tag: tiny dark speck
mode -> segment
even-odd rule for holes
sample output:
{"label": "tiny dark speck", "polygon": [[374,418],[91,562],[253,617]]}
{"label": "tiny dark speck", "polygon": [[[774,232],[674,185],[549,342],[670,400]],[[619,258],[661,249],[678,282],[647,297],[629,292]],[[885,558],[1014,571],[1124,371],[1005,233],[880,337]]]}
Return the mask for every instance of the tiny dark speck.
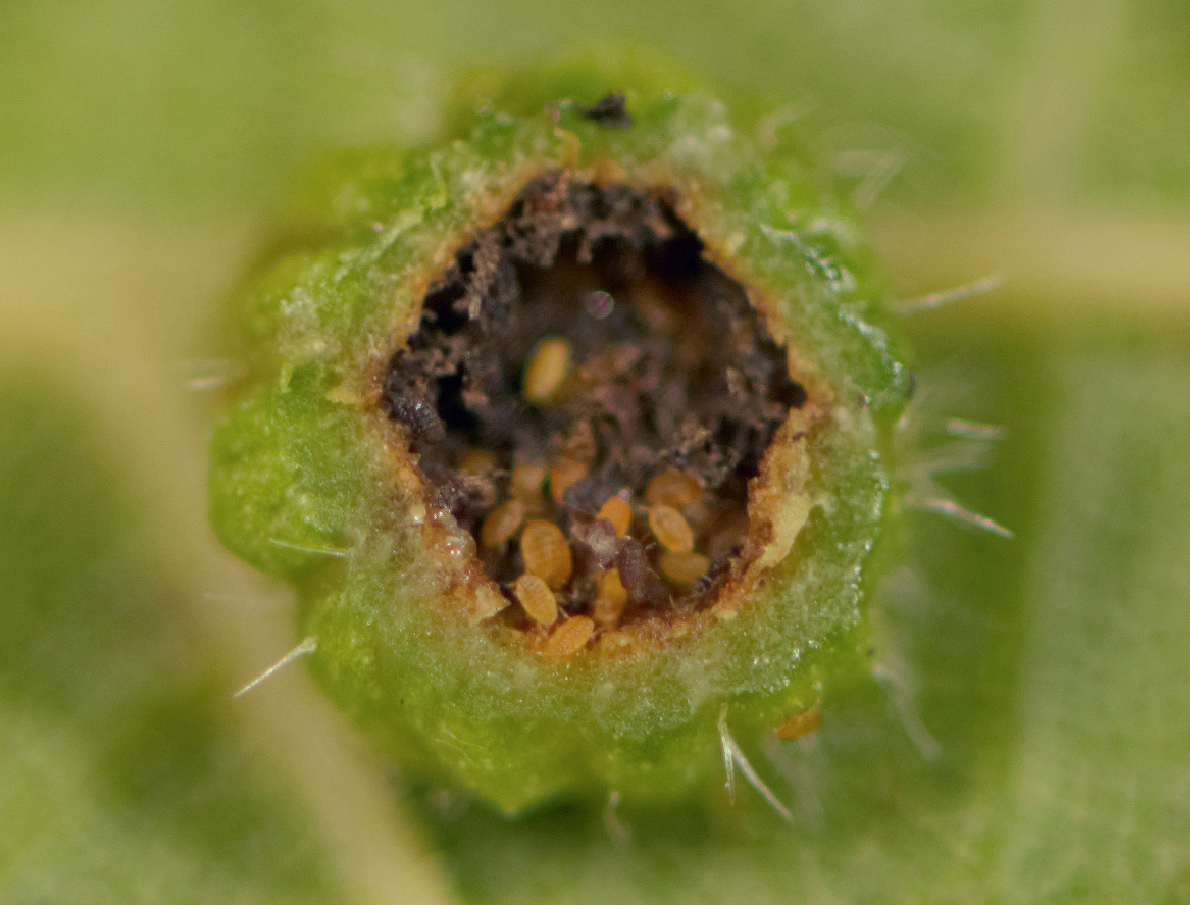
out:
{"label": "tiny dark speck", "polygon": [[580,107],[583,116],[607,128],[629,128],[633,122],[625,107],[625,98],[624,93],[609,93],[593,105],[584,109]]}

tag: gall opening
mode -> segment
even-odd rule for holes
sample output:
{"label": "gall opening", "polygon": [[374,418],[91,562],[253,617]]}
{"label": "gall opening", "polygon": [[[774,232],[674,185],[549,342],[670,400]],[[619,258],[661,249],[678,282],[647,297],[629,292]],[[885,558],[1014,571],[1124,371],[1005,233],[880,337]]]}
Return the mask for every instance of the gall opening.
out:
{"label": "gall opening", "polygon": [[791,412],[808,406],[807,386],[792,377],[786,349],[769,336],[745,289],[705,256],[703,241],[677,216],[670,192],[574,181],[559,172],[526,184],[503,218],[458,249],[451,268],[425,295],[420,325],[389,363],[381,400],[388,417],[404,426],[431,505],[448,511],[475,540],[476,558],[510,603],[500,617],[512,628],[533,632],[551,626],[560,652],[583,647],[595,635],[650,621],[655,624],[704,610],[759,557],[771,534],[747,508],[767,451]]}

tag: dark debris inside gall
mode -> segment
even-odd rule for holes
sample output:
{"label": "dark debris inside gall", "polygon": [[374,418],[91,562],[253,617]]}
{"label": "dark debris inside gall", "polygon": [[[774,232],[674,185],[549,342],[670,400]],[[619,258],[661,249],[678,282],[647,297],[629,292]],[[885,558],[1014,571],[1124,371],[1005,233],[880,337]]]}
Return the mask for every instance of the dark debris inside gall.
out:
{"label": "dark debris inside gall", "polygon": [[[547,575],[561,613],[594,615],[601,624],[619,624],[662,610],[693,610],[706,604],[739,564],[747,533],[747,485],[788,411],[806,404],[806,390],[791,378],[785,350],[770,338],[743,287],[704,257],[702,241],[677,215],[665,192],[571,181],[562,172],[528,183],[504,217],[460,248],[450,269],[426,294],[419,328],[392,358],[384,381],[383,404],[389,417],[403,425],[434,504],[450,511],[462,529],[473,534],[484,569],[512,600],[519,576],[543,573],[534,551],[522,545],[527,525],[556,525],[569,551],[569,569]],[[607,602],[606,577],[614,568],[624,593],[618,601]]]}
{"label": "dark debris inside gall", "polygon": [[592,105],[581,109],[582,115],[586,118],[604,127],[620,129],[629,128],[632,124],[632,119],[625,106],[625,97],[623,93],[610,93]]}

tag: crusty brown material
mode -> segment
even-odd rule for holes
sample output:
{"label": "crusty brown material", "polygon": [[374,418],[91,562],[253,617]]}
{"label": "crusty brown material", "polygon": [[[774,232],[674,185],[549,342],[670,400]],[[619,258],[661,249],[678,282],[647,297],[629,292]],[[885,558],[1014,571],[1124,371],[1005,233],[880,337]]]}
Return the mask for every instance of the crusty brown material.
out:
{"label": "crusty brown material", "polygon": [[[519,543],[484,523],[514,495],[526,500],[533,517],[559,526],[573,553],[573,571],[555,594],[564,614],[593,614],[602,578],[614,567],[628,598],[622,619],[701,610],[759,554],[749,539],[748,482],[761,473],[764,454],[791,411],[807,406],[807,389],[791,377],[786,351],[769,337],[744,288],[703,256],[703,245],[661,193],[568,181],[563,173],[535,179],[521,191],[504,218],[460,248],[450,269],[425,297],[420,327],[391,359],[381,398],[388,416],[403,426],[434,506],[450,511],[460,527],[481,541],[476,550],[485,570],[511,601],[514,583],[526,570]],[[692,583],[667,580],[645,503],[651,481],[655,492],[659,481],[691,485],[699,492],[679,513],[694,534],[693,549],[710,562],[705,575]],[[523,387],[526,366],[547,339],[570,354],[564,381],[544,394]],[[553,476],[531,500],[511,479],[543,464]],[[633,508],[628,531],[597,515],[617,495]]]}

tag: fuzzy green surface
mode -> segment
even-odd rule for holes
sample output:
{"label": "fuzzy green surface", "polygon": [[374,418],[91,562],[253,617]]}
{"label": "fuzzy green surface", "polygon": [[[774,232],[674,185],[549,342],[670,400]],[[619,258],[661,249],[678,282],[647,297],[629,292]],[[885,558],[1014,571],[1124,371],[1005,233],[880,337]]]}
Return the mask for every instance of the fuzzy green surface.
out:
{"label": "fuzzy green surface", "polygon": [[[300,582],[304,599],[300,633],[319,640],[311,663],[330,694],[392,753],[515,812],[561,793],[669,798],[718,783],[722,767],[717,722],[724,712],[733,733],[750,741],[815,700],[831,672],[862,670],[866,568],[889,508],[890,477],[883,457],[908,384],[853,215],[789,136],[758,142],[755,118],[732,119],[723,104],[706,94],[669,94],[664,74],[632,79],[631,70],[602,71],[580,63],[572,68],[528,73],[504,83],[491,73],[476,73],[449,139],[434,147],[360,157],[334,168],[340,183],[321,188],[330,205],[303,202],[329,239],[283,259],[250,296],[245,321],[255,363],[255,388],[220,427],[212,451],[212,517],[223,543],[260,568]],[[808,493],[819,502],[792,555],[774,571],[739,618],[656,652],[628,658],[577,657],[560,665],[526,652],[488,626],[475,627],[441,604],[434,565],[419,540],[414,504],[384,477],[385,454],[362,409],[326,397],[397,347],[420,307],[415,288],[448,238],[466,241],[482,201],[552,169],[596,167],[610,160],[641,187],[668,183],[692,201],[693,225],[720,257],[773,299],[775,321],[832,387],[837,403],[830,425],[810,442],[815,471]],[[583,117],[580,105],[624,87],[632,128],[608,129]]]}
{"label": "fuzzy green surface", "polygon": [[[10,702],[0,726],[0,898],[7,902],[483,902],[946,903],[1190,903],[1187,686],[1190,396],[1186,290],[1173,288],[1163,306],[1139,273],[1182,273],[1190,191],[1190,48],[1185,0],[1092,3],[949,0],[549,2],[310,0],[173,4],[149,0],[15,0],[4,5],[0,30],[0,362],[25,364],[82,403],[82,412],[25,385],[0,408],[4,643],[0,664]],[[244,750],[237,721],[194,721],[187,691],[141,652],[161,614],[225,586],[200,569],[163,588],[160,566],[194,543],[159,521],[181,505],[200,526],[206,509],[183,451],[206,446],[203,420],[163,455],[158,409],[113,421],[148,386],[192,406],[196,396],[176,384],[177,358],[227,354],[193,323],[206,324],[257,243],[241,230],[290,185],[292,168],[320,149],[425,135],[437,128],[440,85],[461,64],[538,58],[574,41],[627,39],[656,43],[732,89],[766,92],[811,134],[816,155],[859,182],[886,151],[905,165],[871,210],[887,271],[910,296],[1002,272],[1005,288],[914,331],[923,398],[940,388],[964,391],[936,412],[1001,425],[1005,434],[988,471],[949,478],[961,500],[1017,532],[1013,543],[959,530],[933,515],[914,520],[910,571],[925,593],[899,608],[902,672],[918,691],[913,708],[943,749],[931,765],[908,742],[888,695],[874,686],[833,700],[816,743],[796,744],[795,788],[748,749],[761,773],[800,818],[793,831],[761,815],[742,826],[733,813],[621,813],[630,844],[615,845],[597,808],[513,821],[420,798],[437,851],[431,855],[394,844],[379,861],[441,860],[457,887],[435,898],[405,874],[377,879],[353,864],[345,875],[365,889],[341,889],[292,866],[321,860],[304,838],[327,833],[326,815],[293,812],[295,797],[341,793],[327,775],[262,799],[246,794],[241,771],[218,769],[202,752]],[[261,639],[252,618],[263,603],[238,599],[219,614],[221,644],[195,652],[192,675],[221,689],[209,702],[217,714],[242,712],[224,699],[293,643],[280,629]],[[72,684],[93,698],[137,677],[161,696],[113,757],[93,756],[119,728],[84,718],[80,698],[43,690]],[[1043,285],[1019,277],[1022,247],[997,245],[996,234],[1018,234],[1021,204],[1050,218],[1024,241],[1049,268]],[[899,257],[901,217],[887,224],[890,200],[923,218],[926,255]],[[370,850],[393,824],[356,813],[337,856]],[[110,431],[108,454],[76,447],[68,423],[88,412]],[[275,681],[245,699],[271,714],[308,696]],[[1113,241],[1071,258],[1062,243],[1107,220]],[[206,805],[252,801],[254,833]],[[141,461],[163,488],[154,494],[112,462]],[[994,234],[980,233],[955,207],[975,206]],[[142,763],[155,763],[152,781],[137,786],[127,778]],[[225,668],[244,634],[260,647]],[[113,510],[155,526],[123,532]],[[39,432],[29,411],[62,414]],[[1147,210],[1169,218],[1161,229],[1134,217]],[[94,367],[118,359],[128,380]],[[1112,323],[1088,324],[1108,303]],[[292,739],[267,749],[302,750]]]}

